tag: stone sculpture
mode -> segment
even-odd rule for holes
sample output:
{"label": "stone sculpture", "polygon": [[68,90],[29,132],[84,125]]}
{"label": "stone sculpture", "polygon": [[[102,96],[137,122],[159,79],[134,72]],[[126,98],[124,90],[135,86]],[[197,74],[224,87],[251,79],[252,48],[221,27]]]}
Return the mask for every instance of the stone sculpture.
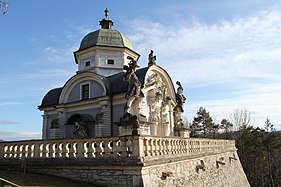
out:
{"label": "stone sculpture", "polygon": [[156,59],[156,55],[153,54],[153,50],[151,50],[150,54],[148,56],[148,62],[149,60],[148,66],[156,65],[156,61],[155,63]]}
{"label": "stone sculpture", "polygon": [[129,66],[125,65],[123,67],[124,70],[126,70],[126,72],[123,78],[124,81],[128,83],[128,89],[126,95],[126,97],[135,96],[141,96],[141,84],[136,74],[135,73],[136,68],[140,66],[137,65],[137,61],[136,61],[131,57],[129,56],[126,58],[132,61],[129,64]]}
{"label": "stone sculpture", "polygon": [[183,94],[183,87],[182,87],[180,82],[178,80],[176,83],[179,87],[177,89],[176,98],[178,109],[181,111],[179,112],[184,112],[184,104],[186,99],[184,95]]}
{"label": "stone sculpture", "polygon": [[83,122],[74,122],[76,127],[76,129],[74,133],[76,139],[77,138],[88,138],[88,136],[85,126]]}

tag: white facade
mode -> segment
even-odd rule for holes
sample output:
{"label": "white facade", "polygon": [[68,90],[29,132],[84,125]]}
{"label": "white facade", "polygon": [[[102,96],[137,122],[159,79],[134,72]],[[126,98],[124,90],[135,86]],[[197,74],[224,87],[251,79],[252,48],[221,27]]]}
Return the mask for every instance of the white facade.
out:
{"label": "white facade", "polygon": [[[110,29],[113,23],[108,17],[102,20],[102,28],[85,36],[81,43],[79,50],[74,53],[75,61],[78,67],[76,74],[66,82],[64,86],[49,91],[43,99],[39,109],[44,112],[43,119],[43,139],[99,137],[125,135],[129,135],[133,133],[148,135],[173,136],[178,134],[174,132],[176,126],[181,123],[180,115],[182,111],[179,110],[175,89],[170,77],[167,72],[155,63],[156,56],[153,56],[153,50],[149,55],[149,59],[148,66],[139,69],[136,63],[140,55],[134,51],[132,43],[123,35],[118,31]],[[139,94],[133,94],[132,90]]]}

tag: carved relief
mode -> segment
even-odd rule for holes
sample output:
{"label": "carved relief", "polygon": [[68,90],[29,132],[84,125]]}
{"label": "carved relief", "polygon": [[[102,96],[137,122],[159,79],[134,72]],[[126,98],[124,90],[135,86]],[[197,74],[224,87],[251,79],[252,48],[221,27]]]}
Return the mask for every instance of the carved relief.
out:
{"label": "carved relief", "polygon": [[151,127],[153,135],[169,135],[170,133],[170,104],[171,98],[168,94],[168,92],[167,88],[160,75],[155,73],[147,77],[145,88],[149,90],[147,94],[149,98],[150,112],[150,122],[152,122],[153,123]]}

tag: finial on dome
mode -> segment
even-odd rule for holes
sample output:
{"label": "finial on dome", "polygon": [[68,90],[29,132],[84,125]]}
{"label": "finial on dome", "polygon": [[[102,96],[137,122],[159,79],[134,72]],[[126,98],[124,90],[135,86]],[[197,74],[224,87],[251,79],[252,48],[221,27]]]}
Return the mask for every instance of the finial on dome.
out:
{"label": "finial on dome", "polygon": [[109,13],[108,15],[109,12],[107,7],[104,11],[105,15],[105,18],[101,21],[100,22],[101,28],[104,29],[111,29],[113,25],[113,21],[108,17]]}
{"label": "finial on dome", "polygon": [[108,11],[109,13],[108,8],[106,8],[104,12],[105,12],[105,18],[108,18]]}

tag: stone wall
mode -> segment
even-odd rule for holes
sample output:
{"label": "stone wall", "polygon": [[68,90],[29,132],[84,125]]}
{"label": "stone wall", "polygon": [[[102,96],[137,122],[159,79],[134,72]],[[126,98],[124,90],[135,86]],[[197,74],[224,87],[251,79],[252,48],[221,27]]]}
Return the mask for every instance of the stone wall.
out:
{"label": "stone wall", "polygon": [[165,187],[209,187],[248,187],[249,184],[241,166],[236,150],[234,141],[228,140],[193,139],[185,138],[144,136],[125,136],[121,137],[116,137],[89,139],[70,139],[14,142],[0,142],[0,170],[24,170],[28,172],[32,172],[58,176],[75,180],[110,186],[137,187]]}
{"label": "stone wall", "polygon": [[173,186],[182,187],[246,187],[250,186],[245,175],[236,152],[226,152],[226,153],[204,156],[178,161],[173,161],[161,164],[157,164],[145,167],[142,170],[144,186],[151,187],[165,187],[175,187]]}
{"label": "stone wall", "polygon": [[[133,158],[129,159],[124,158],[120,159],[113,158],[103,159],[92,161],[82,160],[78,161],[74,160],[59,160],[48,159],[39,161],[37,160],[15,160],[5,163],[1,162],[0,169],[5,169],[24,170],[23,165],[27,172],[32,172],[57,176],[74,180],[94,183],[92,184],[105,185],[111,187],[117,186],[130,187],[142,187],[140,186],[149,187],[209,187],[249,187],[249,184],[243,170],[236,152],[235,151],[211,155],[198,155],[192,158],[188,157],[167,158],[158,160],[157,158],[149,159],[142,162],[138,159]],[[13,168],[10,164],[13,163]]]}

